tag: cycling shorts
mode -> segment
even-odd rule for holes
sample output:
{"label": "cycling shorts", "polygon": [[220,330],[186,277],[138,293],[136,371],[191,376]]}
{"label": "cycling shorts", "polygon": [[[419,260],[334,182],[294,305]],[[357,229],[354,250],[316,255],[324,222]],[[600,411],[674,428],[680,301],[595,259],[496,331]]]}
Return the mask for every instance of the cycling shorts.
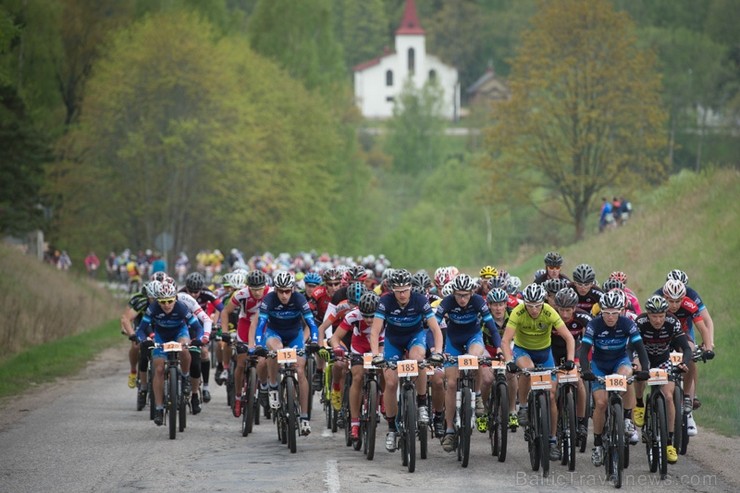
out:
{"label": "cycling shorts", "polygon": [[[548,368],[553,368],[555,365],[551,349],[549,347],[541,350],[529,350],[516,345],[514,345],[513,352],[514,362],[518,361],[522,357],[526,356],[531,359],[535,367]],[[552,374],[552,380],[556,381],[556,375]]]}
{"label": "cycling shorts", "polygon": [[[600,366],[597,361],[592,360],[591,369],[595,376],[600,377],[604,377],[609,374],[618,373],[619,368],[625,366],[630,369],[630,374],[632,370],[632,364],[628,356],[626,355],[612,364],[610,363],[606,364],[606,366]],[[596,380],[592,382],[592,391],[601,390],[605,389],[605,384]]]}
{"label": "cycling shorts", "polygon": [[[467,354],[462,349],[454,345],[448,337],[445,346],[445,353],[454,358],[462,354]],[[470,337],[470,339],[465,343],[465,347],[468,349],[468,353],[472,345],[484,347],[482,332],[479,332]],[[445,361],[444,368],[448,367],[457,366],[457,360],[453,359],[452,361]]]}
{"label": "cycling shorts", "polygon": [[407,341],[408,341],[404,347],[397,347],[387,338],[385,338],[383,350],[384,359],[387,361],[397,361],[403,358],[404,353],[405,353],[415,346],[418,346],[426,349],[426,331],[421,329],[418,333],[410,337]]}
{"label": "cycling shorts", "polygon": [[[155,332],[154,337],[154,343],[161,344],[165,342],[179,341],[183,339],[190,340],[188,326],[182,325],[179,331],[176,335],[172,336],[167,336],[163,338],[159,332]],[[153,350],[152,355],[153,358],[166,358],[165,354],[161,347],[158,347]]]}
{"label": "cycling shorts", "polygon": [[270,338],[279,338],[284,348],[295,348],[299,350],[304,349],[305,346],[303,338],[303,330],[299,330],[297,335],[291,339],[290,334],[282,335],[266,327],[264,337],[266,346]]}

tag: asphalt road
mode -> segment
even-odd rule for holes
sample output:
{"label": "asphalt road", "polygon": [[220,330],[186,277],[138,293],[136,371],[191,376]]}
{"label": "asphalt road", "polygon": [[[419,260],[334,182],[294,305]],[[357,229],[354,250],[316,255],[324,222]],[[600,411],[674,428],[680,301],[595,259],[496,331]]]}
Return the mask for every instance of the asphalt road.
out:
{"label": "asphalt road", "polygon": [[[10,403],[4,402],[0,424],[0,492],[126,492],[157,491],[341,492],[374,493],[391,490],[403,492],[428,491],[435,493],[505,489],[510,492],[542,491],[566,488],[576,491],[613,491],[602,469],[590,464],[590,454],[578,454],[576,471],[570,474],[564,466],[552,463],[550,476],[545,479],[531,470],[522,432],[511,435],[507,461],[501,464],[491,455],[487,435],[475,433],[469,467],[463,470],[455,455],[445,453],[437,441],[430,441],[429,459],[417,461],[416,473],[411,474],[402,466],[399,452],[389,453],[384,450],[385,423],[379,426],[375,460],[367,461],[362,454],[344,445],[342,433],[333,434],[324,428],[324,412],[315,410],[312,435],[299,438],[296,455],[278,442],[274,424],[264,421],[246,439],[240,435],[240,421],[231,416],[225,400],[225,390],[212,384],[213,399],[199,416],[190,416],[186,431],[170,441],[166,427],[156,427],[148,418],[148,411],[135,411],[135,392],[126,386],[126,365],[120,351],[106,361],[97,361],[76,378],[56,384]],[[643,446],[634,446],[622,489],[628,491],[712,492],[736,491],[733,486],[689,457],[681,456],[678,464],[669,466],[669,477],[662,481],[648,470]]]}

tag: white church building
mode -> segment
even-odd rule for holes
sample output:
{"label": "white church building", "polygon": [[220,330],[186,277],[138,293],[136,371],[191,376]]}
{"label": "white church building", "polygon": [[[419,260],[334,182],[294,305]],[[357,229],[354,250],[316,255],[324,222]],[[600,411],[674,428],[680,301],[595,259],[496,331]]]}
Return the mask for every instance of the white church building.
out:
{"label": "white church building", "polygon": [[425,33],[418,19],[414,0],[407,0],[401,23],[395,34],[395,51],[386,50],[384,54],[354,67],[354,87],[355,101],[365,118],[383,119],[393,117],[394,101],[402,91],[406,80],[411,79],[416,88],[421,89],[428,80],[436,79],[443,91],[442,116],[454,120],[458,120],[460,109],[460,89],[457,69],[443,63],[436,57],[426,52]]}

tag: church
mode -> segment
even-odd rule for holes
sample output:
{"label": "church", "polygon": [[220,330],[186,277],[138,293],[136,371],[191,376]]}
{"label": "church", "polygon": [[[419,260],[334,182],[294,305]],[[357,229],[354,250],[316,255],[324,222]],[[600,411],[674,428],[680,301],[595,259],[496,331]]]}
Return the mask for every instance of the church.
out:
{"label": "church", "polygon": [[402,21],[395,33],[395,51],[389,51],[373,59],[357,65],[353,68],[355,101],[364,117],[372,119],[385,119],[393,116],[394,102],[403,89],[406,80],[411,79],[417,88],[421,89],[427,81],[436,79],[443,91],[442,116],[454,121],[458,119],[460,112],[460,89],[457,69],[442,63],[436,56],[426,53],[425,33],[418,18],[414,0],[406,0]]}

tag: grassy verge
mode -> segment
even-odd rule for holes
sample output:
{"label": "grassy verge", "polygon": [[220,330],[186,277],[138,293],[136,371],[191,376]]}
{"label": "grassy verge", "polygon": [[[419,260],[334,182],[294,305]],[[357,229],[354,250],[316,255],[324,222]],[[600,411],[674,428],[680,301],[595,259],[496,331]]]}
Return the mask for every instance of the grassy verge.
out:
{"label": "grassy verge", "polygon": [[23,351],[0,363],[0,397],[18,394],[28,389],[29,385],[45,383],[53,381],[57,378],[75,374],[85,367],[89,361],[102,351],[122,341],[118,319],[112,321],[86,332],[39,345]]}

